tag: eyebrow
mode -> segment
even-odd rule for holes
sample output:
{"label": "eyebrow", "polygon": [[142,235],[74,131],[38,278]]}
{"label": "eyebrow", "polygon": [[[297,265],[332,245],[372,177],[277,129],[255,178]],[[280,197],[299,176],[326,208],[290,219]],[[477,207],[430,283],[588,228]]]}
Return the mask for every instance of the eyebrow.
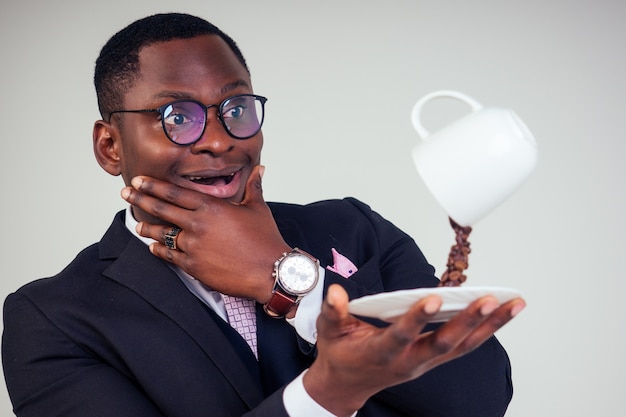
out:
{"label": "eyebrow", "polygon": [[[194,99],[191,94],[179,91],[169,91],[161,91],[152,98],[158,99],[167,98],[177,100]],[[221,87],[220,91],[220,95],[225,95],[234,90],[240,87],[246,87],[250,88],[249,83],[242,79],[229,83]]]}
{"label": "eyebrow", "polygon": [[251,87],[248,82],[242,79],[239,79],[239,80],[229,83],[222,87],[221,92],[222,94],[226,94],[231,91],[239,87],[246,87],[251,88]]}

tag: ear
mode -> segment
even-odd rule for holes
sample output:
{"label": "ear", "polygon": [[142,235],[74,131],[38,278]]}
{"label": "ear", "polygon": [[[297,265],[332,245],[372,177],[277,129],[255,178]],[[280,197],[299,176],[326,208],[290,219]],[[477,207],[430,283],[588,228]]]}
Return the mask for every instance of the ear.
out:
{"label": "ear", "polygon": [[93,130],[93,148],[95,156],[99,164],[105,171],[114,176],[121,175],[121,147],[119,131],[109,122],[99,120],[95,122]]}

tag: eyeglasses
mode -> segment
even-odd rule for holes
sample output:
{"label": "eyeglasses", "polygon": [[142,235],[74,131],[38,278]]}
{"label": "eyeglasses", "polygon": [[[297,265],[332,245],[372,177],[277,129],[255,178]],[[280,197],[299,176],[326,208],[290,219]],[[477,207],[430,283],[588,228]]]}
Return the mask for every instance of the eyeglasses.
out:
{"label": "eyeglasses", "polygon": [[261,96],[249,94],[242,94],[229,97],[219,104],[204,105],[203,103],[193,100],[179,100],[166,104],[155,109],[129,110],[116,110],[109,113],[110,116],[116,113],[145,113],[158,112],[161,116],[162,127],[169,140],[178,145],[190,145],[197,142],[202,136],[206,128],[208,108],[218,107],[217,117],[228,134],[235,139],[247,139],[252,137],[260,131],[264,118],[264,106],[267,98]]}

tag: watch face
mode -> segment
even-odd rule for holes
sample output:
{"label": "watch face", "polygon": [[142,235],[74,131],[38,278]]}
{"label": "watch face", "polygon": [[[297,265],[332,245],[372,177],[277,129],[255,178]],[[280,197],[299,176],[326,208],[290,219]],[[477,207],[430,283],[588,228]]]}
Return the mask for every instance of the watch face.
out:
{"label": "watch face", "polygon": [[308,257],[302,254],[296,253],[292,253],[283,259],[278,268],[278,276],[282,287],[291,294],[298,295],[304,294],[310,291],[316,284],[318,277],[318,271],[316,263]]}

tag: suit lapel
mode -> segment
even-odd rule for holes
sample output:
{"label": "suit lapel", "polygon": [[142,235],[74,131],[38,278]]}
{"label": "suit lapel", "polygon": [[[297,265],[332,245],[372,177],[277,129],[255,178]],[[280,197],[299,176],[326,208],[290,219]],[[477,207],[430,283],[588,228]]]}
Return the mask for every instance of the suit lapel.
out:
{"label": "suit lapel", "polygon": [[150,253],[146,245],[134,237],[124,226],[123,214],[119,213],[101,242],[100,258],[116,258],[109,268],[104,271],[104,275],[135,292],[148,303],[175,322],[198,344],[239,394],[244,401],[251,409],[264,399],[258,381],[241,377],[251,373],[232,347],[228,339],[216,323],[214,318],[185,286],[174,272],[161,260]]}

